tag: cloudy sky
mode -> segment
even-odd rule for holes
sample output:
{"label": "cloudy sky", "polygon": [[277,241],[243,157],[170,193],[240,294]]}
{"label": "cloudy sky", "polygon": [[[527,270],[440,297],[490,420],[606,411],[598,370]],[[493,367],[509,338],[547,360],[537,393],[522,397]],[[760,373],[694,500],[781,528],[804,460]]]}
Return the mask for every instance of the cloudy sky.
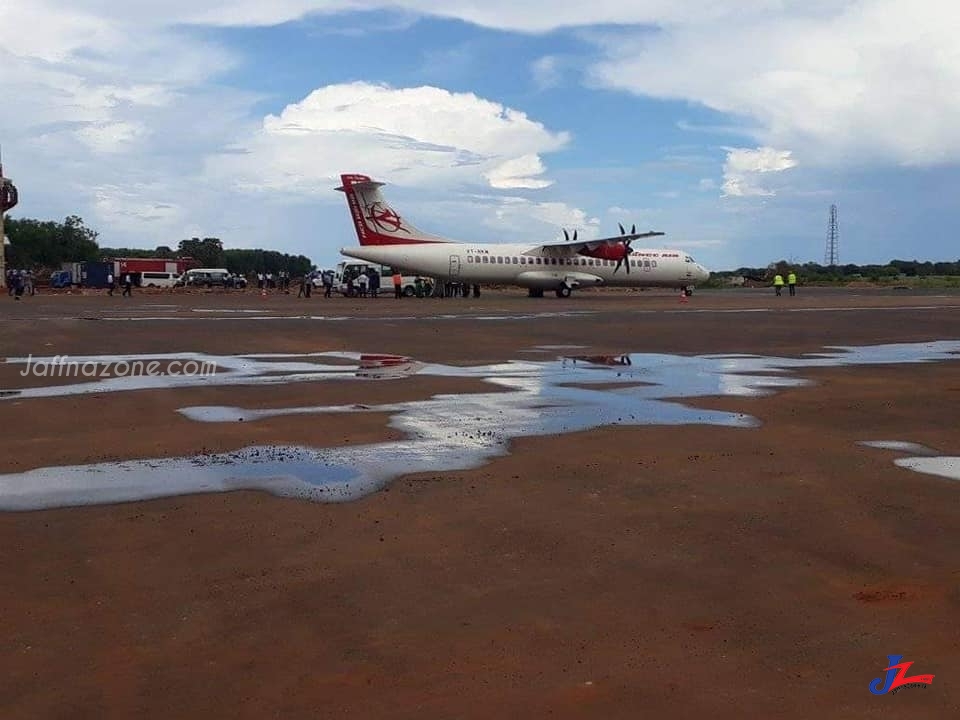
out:
{"label": "cloudy sky", "polygon": [[863,263],[899,258],[958,259],[960,208],[960,4],[939,0],[592,0],[442,0],[165,0],[33,0],[0,4],[0,131],[4,168],[20,189],[21,203],[12,215],[54,219],[79,213],[108,246],[154,247],[192,236],[218,236],[230,247],[265,247],[305,254],[322,266],[337,262],[337,248],[356,243],[342,194],[332,191],[343,172],[365,173],[384,181],[393,204],[424,230],[469,241],[550,241],[577,227],[582,237],[615,234],[618,222],[666,232],[669,244],[688,249],[712,269],[765,265],[773,260],[823,261],[830,203],[840,206],[840,261]]}

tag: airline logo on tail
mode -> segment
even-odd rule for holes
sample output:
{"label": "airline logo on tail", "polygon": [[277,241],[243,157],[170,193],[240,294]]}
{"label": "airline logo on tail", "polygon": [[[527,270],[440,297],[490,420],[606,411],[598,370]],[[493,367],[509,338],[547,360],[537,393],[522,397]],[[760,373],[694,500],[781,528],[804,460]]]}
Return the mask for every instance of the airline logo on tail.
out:
{"label": "airline logo on tail", "polygon": [[380,190],[383,184],[372,180],[365,175],[351,174],[341,175],[342,186],[336,189],[345,193],[360,245],[386,245],[431,242],[435,242],[441,239],[427,238],[424,234],[408,223],[386,202]]}

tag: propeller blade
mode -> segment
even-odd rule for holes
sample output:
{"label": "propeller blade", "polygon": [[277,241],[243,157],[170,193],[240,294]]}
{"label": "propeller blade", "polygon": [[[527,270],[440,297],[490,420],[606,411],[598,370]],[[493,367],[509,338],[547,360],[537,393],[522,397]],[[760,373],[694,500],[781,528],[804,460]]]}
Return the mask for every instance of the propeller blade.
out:
{"label": "propeller blade", "polygon": [[565,238],[565,239],[568,243],[570,240],[569,234],[567,230],[564,227],[563,231]]}
{"label": "propeller blade", "polygon": [[578,231],[576,228],[574,231],[573,237],[573,241],[576,242],[577,240],[578,235]]}
{"label": "propeller blade", "polygon": [[619,269],[623,261],[622,257],[621,259],[617,261],[613,275],[614,274],[617,274],[616,273]]}
{"label": "propeller blade", "polygon": [[633,224],[631,230],[631,234],[636,234],[636,228],[635,224]]}
{"label": "propeller blade", "polygon": [[620,233],[621,235],[625,235],[626,233],[622,223],[618,223],[619,229],[620,229]]}

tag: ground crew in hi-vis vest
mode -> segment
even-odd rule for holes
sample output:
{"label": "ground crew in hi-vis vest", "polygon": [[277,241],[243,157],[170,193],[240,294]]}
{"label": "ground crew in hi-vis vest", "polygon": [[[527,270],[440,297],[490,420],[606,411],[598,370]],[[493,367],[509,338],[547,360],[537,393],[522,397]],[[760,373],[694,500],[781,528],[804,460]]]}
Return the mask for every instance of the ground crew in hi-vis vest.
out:
{"label": "ground crew in hi-vis vest", "polygon": [[796,293],[796,289],[797,277],[793,271],[788,274],[787,282],[789,289],[789,295],[793,297]]}
{"label": "ground crew in hi-vis vest", "polygon": [[784,280],[782,274],[775,274],[774,281],[775,293],[778,297],[782,295],[782,289],[784,284]]}

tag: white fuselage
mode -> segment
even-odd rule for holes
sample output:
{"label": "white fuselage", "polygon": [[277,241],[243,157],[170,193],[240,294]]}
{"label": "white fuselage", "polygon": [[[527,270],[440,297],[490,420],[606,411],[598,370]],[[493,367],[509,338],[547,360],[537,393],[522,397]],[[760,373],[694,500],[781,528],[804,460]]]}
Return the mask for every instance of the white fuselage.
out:
{"label": "white fuselage", "polygon": [[683,251],[671,249],[635,249],[629,254],[630,270],[629,275],[623,263],[617,270],[617,261],[586,257],[566,248],[546,248],[536,245],[506,244],[471,244],[451,243],[420,243],[350,247],[340,249],[343,255],[390,266],[403,272],[471,284],[511,284],[534,289],[553,289],[565,283],[568,287],[600,286],[625,287],[691,287],[709,278],[709,272]]}

